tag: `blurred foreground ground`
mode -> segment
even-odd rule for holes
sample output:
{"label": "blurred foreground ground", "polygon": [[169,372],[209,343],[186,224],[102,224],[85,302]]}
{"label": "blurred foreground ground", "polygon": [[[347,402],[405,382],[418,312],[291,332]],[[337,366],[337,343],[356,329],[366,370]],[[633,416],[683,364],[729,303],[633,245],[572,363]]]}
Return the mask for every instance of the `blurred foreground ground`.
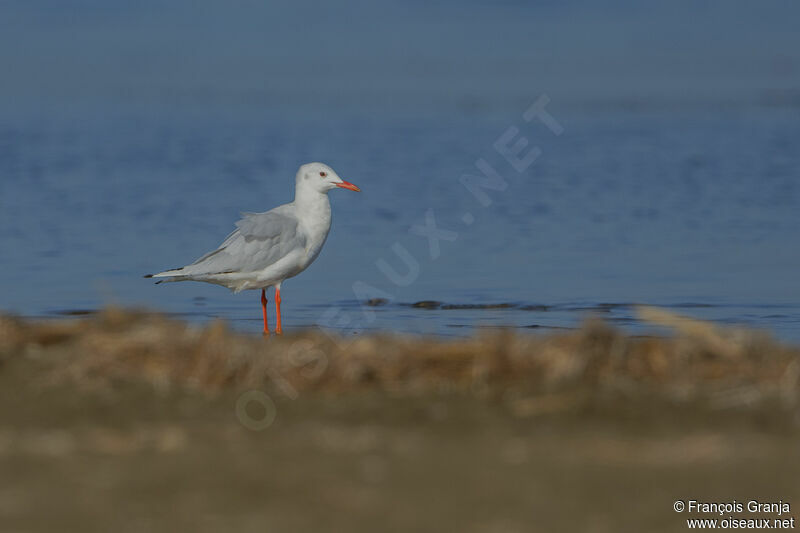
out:
{"label": "blurred foreground ground", "polygon": [[0,316],[0,523],[3,531],[478,531],[682,531],[687,519],[707,516],[672,511],[674,500],[729,501],[787,501],[800,507],[800,433],[798,429],[800,349],[780,345],[758,332],[718,328],[646,308],[642,318],[675,328],[671,338],[629,337],[597,322],[571,332],[541,336],[493,333],[466,340],[446,341],[391,336],[338,338],[315,332],[265,339],[234,333],[218,322],[201,329],[157,315],[112,310],[85,319],[33,322]]}

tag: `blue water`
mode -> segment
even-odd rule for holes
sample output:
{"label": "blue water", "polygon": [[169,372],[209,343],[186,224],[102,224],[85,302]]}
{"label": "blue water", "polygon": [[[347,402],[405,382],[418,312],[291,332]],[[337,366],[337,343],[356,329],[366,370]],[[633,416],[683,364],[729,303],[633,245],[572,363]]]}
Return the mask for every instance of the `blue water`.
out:
{"label": "blue water", "polygon": [[[633,303],[660,305],[689,316],[768,329],[784,340],[800,341],[800,97],[800,44],[781,3],[763,5],[759,25],[744,36],[735,29],[756,8],[723,4],[684,16],[689,4],[645,14],[620,1],[603,13],[575,3],[571,8],[510,3],[496,7],[448,2],[406,9],[397,3],[349,4],[309,20],[293,5],[224,9],[213,2],[177,3],[164,12],[154,5],[85,1],[59,13],[58,3],[8,5],[0,26],[0,60],[9,74],[0,92],[0,309],[30,316],[56,316],[116,304],[145,306],[200,322],[219,317],[248,332],[261,329],[259,295],[196,283],[154,285],[141,275],[186,264],[222,242],[241,211],[262,211],[291,200],[294,171],[304,161],[323,160],[364,192],[332,191],[334,226],[320,258],[304,273],[286,282],[282,291],[284,326],[289,329],[318,325],[348,333],[371,329],[460,336],[480,327],[551,328],[575,326],[588,315],[599,315],[636,333],[650,330],[636,320]],[[492,145],[511,125],[542,153],[524,172],[517,172]],[[505,190],[486,190],[490,203],[485,206],[458,181],[482,157],[507,183]],[[521,114],[544,93],[551,99],[548,110],[564,130],[557,136],[538,120],[524,121]],[[408,229],[424,225],[429,211],[447,238],[434,243]],[[361,305],[368,298],[388,300],[377,307]],[[452,18],[446,27],[435,23],[444,14]]]}

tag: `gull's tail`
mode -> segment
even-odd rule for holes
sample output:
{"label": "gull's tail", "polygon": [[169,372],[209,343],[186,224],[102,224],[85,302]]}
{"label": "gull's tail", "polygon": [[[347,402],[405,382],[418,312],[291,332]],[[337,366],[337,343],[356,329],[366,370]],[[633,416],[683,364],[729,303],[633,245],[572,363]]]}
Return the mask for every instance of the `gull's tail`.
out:
{"label": "gull's tail", "polygon": [[190,279],[190,276],[184,274],[185,267],[168,270],[154,274],[149,274],[144,276],[144,278],[168,278],[157,281],[156,284],[167,282],[173,282],[182,281]]}

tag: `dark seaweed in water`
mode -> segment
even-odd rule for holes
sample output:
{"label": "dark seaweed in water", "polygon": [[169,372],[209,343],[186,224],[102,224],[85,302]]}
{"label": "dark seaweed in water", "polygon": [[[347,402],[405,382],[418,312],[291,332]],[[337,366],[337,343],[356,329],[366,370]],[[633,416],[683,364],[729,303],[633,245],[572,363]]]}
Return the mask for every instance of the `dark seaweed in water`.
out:
{"label": "dark seaweed in water", "polygon": [[516,307],[516,304],[506,303],[498,303],[496,304],[452,304],[442,305],[441,309],[449,310],[470,309],[484,309],[488,310],[495,309],[508,309]]}
{"label": "dark seaweed in water", "polygon": [[437,301],[425,300],[426,301],[421,301],[410,304],[410,306],[414,308],[427,309],[437,309],[441,307],[442,303]]}
{"label": "dark seaweed in water", "polygon": [[520,309],[526,311],[539,311],[543,312],[552,309],[553,306],[546,305],[542,304],[534,304],[532,305],[526,305],[520,306]]}
{"label": "dark seaweed in water", "polygon": [[92,315],[98,313],[98,310],[87,309],[69,309],[65,310],[59,310],[54,312],[54,314],[65,316],[87,316]]}
{"label": "dark seaweed in water", "polygon": [[445,304],[441,302],[432,300],[425,300],[406,305],[414,308],[427,309],[458,310],[472,310],[495,309],[509,309],[517,307],[517,304],[507,303],[479,304]]}

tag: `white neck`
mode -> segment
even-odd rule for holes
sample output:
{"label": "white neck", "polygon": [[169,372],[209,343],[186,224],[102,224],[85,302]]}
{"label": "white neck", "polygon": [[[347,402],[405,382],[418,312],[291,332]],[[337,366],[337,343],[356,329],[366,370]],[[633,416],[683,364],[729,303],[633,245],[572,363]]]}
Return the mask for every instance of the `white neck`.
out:
{"label": "white neck", "polygon": [[323,211],[330,210],[330,205],[327,193],[320,192],[310,187],[303,187],[301,183],[300,185],[296,187],[294,203],[299,210],[306,212],[312,212],[317,209],[321,208]]}
{"label": "white neck", "polygon": [[296,188],[294,204],[298,218],[307,231],[314,233],[326,234],[330,227],[331,219],[331,209],[329,199],[327,194],[299,184]]}

